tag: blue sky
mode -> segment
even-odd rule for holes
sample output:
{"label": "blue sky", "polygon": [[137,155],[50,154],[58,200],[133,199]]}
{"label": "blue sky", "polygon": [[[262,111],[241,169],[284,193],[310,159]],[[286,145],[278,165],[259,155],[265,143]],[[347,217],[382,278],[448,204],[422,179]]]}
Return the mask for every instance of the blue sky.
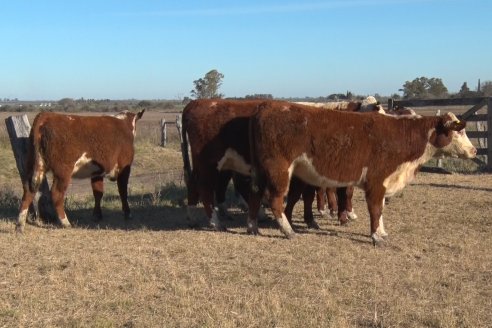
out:
{"label": "blue sky", "polygon": [[71,98],[152,99],[179,99],[189,95],[194,81],[213,68],[225,74],[221,92],[230,97],[259,93],[269,93],[276,97],[326,96],[332,93],[343,93],[392,95],[407,82],[421,76],[441,78],[451,92],[457,92],[464,81],[474,90],[478,80],[492,80],[492,28],[490,23],[492,0],[349,0],[343,1],[319,0],[177,1],[86,0],[82,1],[0,0],[0,98],[15,98],[31,100]]}

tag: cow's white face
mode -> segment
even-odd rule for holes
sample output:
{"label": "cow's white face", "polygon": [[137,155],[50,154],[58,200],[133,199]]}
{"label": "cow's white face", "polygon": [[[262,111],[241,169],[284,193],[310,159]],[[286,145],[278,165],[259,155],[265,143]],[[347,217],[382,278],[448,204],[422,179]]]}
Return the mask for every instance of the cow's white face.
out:
{"label": "cow's white face", "polygon": [[448,145],[442,148],[441,151],[444,154],[450,156],[462,158],[475,158],[477,151],[469,139],[466,133],[465,129],[458,131],[452,131],[452,142]]}
{"label": "cow's white face", "polygon": [[458,120],[454,114],[448,113],[447,115],[453,120],[446,122],[445,127],[449,129],[450,137],[451,139],[449,143],[443,147],[438,149],[436,155],[441,155],[441,154],[453,157],[466,158],[472,158],[476,157],[477,150],[473,145],[469,139],[466,133],[463,123]]}

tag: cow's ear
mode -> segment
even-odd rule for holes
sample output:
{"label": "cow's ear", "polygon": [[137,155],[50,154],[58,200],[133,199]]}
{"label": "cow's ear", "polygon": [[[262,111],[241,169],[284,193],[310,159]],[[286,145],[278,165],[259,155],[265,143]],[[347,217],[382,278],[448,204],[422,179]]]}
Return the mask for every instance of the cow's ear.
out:
{"label": "cow's ear", "polygon": [[463,130],[466,126],[466,121],[460,120],[454,120],[450,121],[447,121],[444,125],[445,128],[450,130],[459,131]]}
{"label": "cow's ear", "polygon": [[136,120],[142,119],[140,118],[142,117],[144,112],[145,112],[145,109],[141,110],[141,111],[137,113],[136,118]]}

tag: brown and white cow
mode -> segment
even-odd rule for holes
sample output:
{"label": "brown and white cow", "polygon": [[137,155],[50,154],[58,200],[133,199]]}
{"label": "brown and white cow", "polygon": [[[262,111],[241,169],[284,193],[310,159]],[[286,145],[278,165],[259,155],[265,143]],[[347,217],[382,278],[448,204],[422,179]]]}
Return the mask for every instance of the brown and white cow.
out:
{"label": "brown and white cow", "polygon": [[[259,192],[250,197],[250,214],[255,212],[264,189],[268,191],[270,205],[283,233],[288,237],[293,237],[294,233],[283,211],[283,200],[288,190],[290,178],[295,176],[312,185],[326,188],[331,187],[358,186],[364,190],[370,216],[371,237],[374,243],[382,241],[385,234],[383,226],[379,224],[382,219],[384,197],[392,195],[405,187],[413,178],[420,166],[437,154],[471,158],[476,157],[476,149],[469,140],[464,130],[466,123],[458,120],[454,114],[450,113],[436,117],[424,117],[409,115],[395,116],[372,113],[367,114],[330,111],[284,102],[265,102],[252,119],[250,129],[250,134],[252,139],[253,173]],[[258,230],[254,215],[250,215],[247,220],[251,230]]]}
{"label": "brown and white cow", "polygon": [[[183,110],[182,119],[183,155],[185,178],[187,186],[188,197],[187,215],[190,222],[194,225],[199,215],[197,207],[198,203],[202,202],[211,227],[217,230],[224,230],[221,220],[225,213],[225,194],[227,186],[233,175],[235,187],[246,201],[249,197],[250,184],[250,141],[248,131],[250,117],[258,110],[258,106],[265,100],[242,100],[202,99],[190,102]],[[318,228],[311,215],[304,218],[309,227]],[[189,160],[189,147],[192,156]],[[264,212],[258,216],[265,216]]]}
{"label": "brown and white cow", "polygon": [[80,179],[90,177],[95,200],[94,215],[96,219],[102,219],[102,214],[100,204],[104,189],[103,177],[107,176],[111,181],[116,179],[125,217],[130,219],[131,215],[127,199],[127,186],[134,154],[134,147],[133,143],[136,132],[136,122],[142,117],[144,110],[138,113],[122,112],[114,116],[79,116],[45,112],[37,115],[34,120],[30,134],[26,166],[27,178],[23,185],[23,196],[17,223],[17,231],[22,232],[24,228],[29,207],[38,189],[43,178],[48,171],[53,173],[53,183],[51,187],[51,195],[59,222],[64,227],[69,227],[70,223],[64,210],[64,196],[72,177]]}
{"label": "brown and white cow", "polygon": [[[352,200],[354,189],[353,185],[345,188],[338,188],[343,190],[337,190],[337,188],[321,188],[309,185],[298,179],[292,179],[287,198],[285,213],[290,223],[295,204],[300,198],[302,193],[304,204],[304,218],[313,217],[312,205],[315,196],[316,197],[317,207],[319,213],[324,216],[330,215],[332,217],[338,217],[341,224],[346,224],[350,218],[352,220],[358,219],[352,205]],[[385,113],[374,96],[369,96],[361,101],[320,102],[294,102],[297,104],[315,107],[329,110],[333,110],[349,112],[376,112]],[[343,210],[338,213],[338,202],[342,203]],[[340,195],[337,198],[337,191]],[[311,221],[315,222],[314,217]]]}

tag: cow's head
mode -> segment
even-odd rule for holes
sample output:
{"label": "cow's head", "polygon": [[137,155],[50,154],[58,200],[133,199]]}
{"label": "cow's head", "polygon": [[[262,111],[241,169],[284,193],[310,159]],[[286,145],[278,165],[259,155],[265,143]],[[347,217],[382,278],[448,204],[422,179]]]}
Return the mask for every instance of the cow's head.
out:
{"label": "cow's head", "polygon": [[135,137],[136,133],[136,122],[142,117],[144,112],[145,112],[145,109],[144,109],[137,113],[133,113],[128,111],[123,111],[115,115],[115,117],[122,120],[126,120],[131,124],[132,128],[132,132]]}
{"label": "cow's head", "polygon": [[436,155],[444,155],[463,158],[474,158],[477,152],[476,148],[473,146],[465,132],[466,122],[458,119],[453,113],[448,113],[441,116],[437,124],[432,142],[435,147],[437,147],[437,151]]}

